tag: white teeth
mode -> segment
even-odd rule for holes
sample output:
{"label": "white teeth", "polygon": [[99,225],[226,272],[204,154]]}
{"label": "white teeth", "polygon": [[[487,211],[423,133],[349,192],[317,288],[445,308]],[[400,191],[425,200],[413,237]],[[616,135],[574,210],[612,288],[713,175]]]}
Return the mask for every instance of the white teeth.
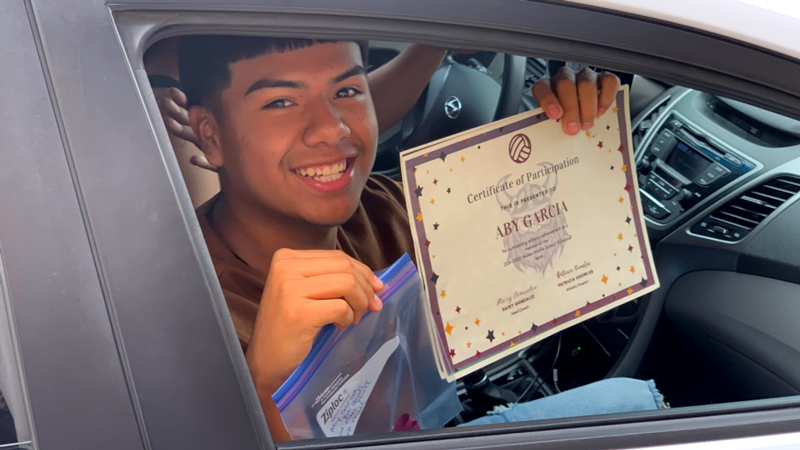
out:
{"label": "white teeth", "polygon": [[341,173],[334,173],[334,174],[318,176],[313,178],[316,181],[325,183],[335,181],[341,178],[344,175]]}
{"label": "white teeth", "polygon": [[293,170],[299,175],[312,178],[317,181],[322,182],[328,182],[337,180],[342,177],[347,167],[346,159],[336,164],[322,166],[314,168],[315,167],[303,168]]}

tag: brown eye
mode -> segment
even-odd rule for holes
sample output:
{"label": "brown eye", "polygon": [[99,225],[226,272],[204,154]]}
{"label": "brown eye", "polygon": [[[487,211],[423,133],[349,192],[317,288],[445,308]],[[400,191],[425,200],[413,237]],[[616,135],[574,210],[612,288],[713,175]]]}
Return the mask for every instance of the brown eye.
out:
{"label": "brown eye", "polygon": [[279,99],[271,102],[265,105],[262,109],[285,109],[296,104],[290,100],[286,99]]}
{"label": "brown eye", "polygon": [[361,94],[361,91],[357,89],[352,87],[347,87],[349,88],[344,88],[340,90],[336,93],[336,98],[347,98],[354,97]]}

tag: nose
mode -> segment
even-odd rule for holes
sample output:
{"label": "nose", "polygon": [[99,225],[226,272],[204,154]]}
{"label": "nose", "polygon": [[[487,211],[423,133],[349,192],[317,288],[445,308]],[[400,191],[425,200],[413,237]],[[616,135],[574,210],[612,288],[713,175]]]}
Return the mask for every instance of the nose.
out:
{"label": "nose", "polygon": [[332,102],[325,99],[321,99],[313,104],[307,114],[308,121],[305,128],[303,137],[306,145],[313,147],[322,145],[334,147],[339,145],[340,142],[350,136],[350,128],[344,123],[341,113]]}

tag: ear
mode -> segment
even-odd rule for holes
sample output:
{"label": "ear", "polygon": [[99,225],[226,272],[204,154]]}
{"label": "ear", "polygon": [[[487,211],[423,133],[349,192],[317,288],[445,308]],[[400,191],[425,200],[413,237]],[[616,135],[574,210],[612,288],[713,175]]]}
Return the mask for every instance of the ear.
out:
{"label": "ear", "polygon": [[204,154],[209,164],[217,168],[224,166],[224,156],[222,150],[220,128],[216,118],[213,113],[204,107],[200,106],[195,106],[189,109],[189,119],[191,127],[197,139],[199,148]]}

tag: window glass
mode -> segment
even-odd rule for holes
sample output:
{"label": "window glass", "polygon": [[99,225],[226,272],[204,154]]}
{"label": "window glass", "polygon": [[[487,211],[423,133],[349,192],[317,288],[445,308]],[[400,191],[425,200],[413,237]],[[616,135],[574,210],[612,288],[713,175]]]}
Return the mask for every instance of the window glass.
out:
{"label": "window glass", "polygon": [[[388,267],[405,244],[414,251],[402,191],[399,152],[490,123],[514,76],[523,77],[522,90],[513,94],[515,113],[550,105],[551,95],[537,89],[548,85],[559,97],[563,83],[592,81],[601,92],[608,86],[628,85],[633,162],[596,167],[598,179],[609,172],[630,170],[635,178],[652,249],[670,232],[685,227],[696,253],[712,255],[706,273],[661,279],[661,288],[650,294],[667,300],[675,313],[653,332],[652,344],[638,362],[638,379],[605,379],[635,335],[646,303],[633,300],[497,361],[454,383],[462,411],[440,422],[445,427],[663,409],[794,395],[792,383],[776,383],[768,365],[782,376],[792,373],[790,365],[774,364],[770,338],[759,338],[742,345],[735,327],[720,316],[724,300],[735,306],[732,314],[768,337],[787,332],[800,350],[800,338],[773,321],[792,307],[781,300],[799,292],[795,278],[788,288],[754,262],[749,274],[758,276],[766,291],[784,292],[755,309],[743,294],[751,279],[723,271],[724,262],[713,262],[713,246],[720,242],[739,243],[782,206],[790,206],[800,192],[800,176],[788,174],[770,179],[763,189],[754,191],[742,187],[764,169],[763,152],[800,146],[800,122],[722,97],[642,76],[533,57],[524,58],[524,71],[514,75],[512,56],[477,50],[450,50],[397,42],[327,42],[193,36],[180,43],[175,38],[155,44],[145,56],[145,66],[190,193],[248,363],[259,365],[256,348],[274,358],[276,348],[301,348],[298,353],[284,354],[285,370],[271,380],[286,380],[312,347],[318,329],[306,335],[286,324],[281,303],[287,286],[272,283],[276,259],[300,278],[320,277],[314,289],[331,290],[335,280],[320,261],[330,254],[275,252],[287,246],[297,249],[337,248],[374,270]],[[359,391],[368,398],[374,383],[365,363],[363,369],[339,376],[308,401],[317,409],[298,420],[311,427],[341,415],[341,390]],[[346,199],[332,197],[324,206],[313,196],[294,195],[289,189],[299,180],[310,185],[331,184],[362,169],[367,187]],[[589,116],[560,116],[562,132],[596,142],[600,152],[614,152],[596,136],[612,129],[596,130],[593,122],[612,109],[610,102]],[[258,387],[273,435],[286,438],[266,392],[278,390],[279,382]],[[395,421],[393,430],[414,429],[422,418],[410,416]],[[379,211],[367,211],[371,195],[381,199]],[[353,412],[351,427],[373,421]],[[610,273],[635,271],[633,266],[620,264]],[[296,291],[297,298],[320,300],[305,291]],[[450,353],[475,350],[471,341]],[[487,329],[488,342],[502,337]],[[225,54],[215,64],[209,53]],[[366,147],[372,154],[363,159],[358,156]],[[671,288],[687,295],[667,295]],[[345,224],[361,221],[350,231]]]}

